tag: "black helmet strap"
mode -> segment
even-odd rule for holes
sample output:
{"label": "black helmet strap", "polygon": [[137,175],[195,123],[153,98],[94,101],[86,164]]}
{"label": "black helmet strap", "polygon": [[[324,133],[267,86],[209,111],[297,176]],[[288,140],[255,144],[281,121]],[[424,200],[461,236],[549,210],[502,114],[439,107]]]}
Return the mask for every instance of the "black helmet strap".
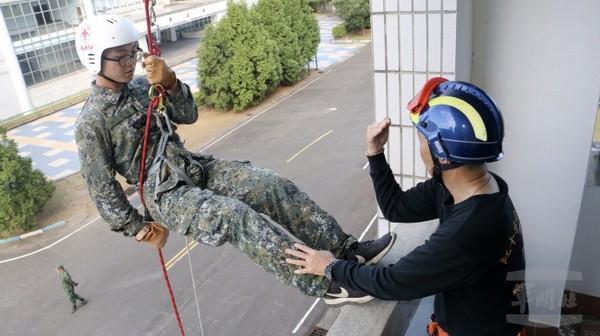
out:
{"label": "black helmet strap", "polygon": [[442,175],[442,171],[445,171],[457,168],[462,166],[465,164],[458,162],[451,162],[446,164],[442,164],[439,159],[440,158],[435,157],[431,151],[430,152],[434,165],[433,170],[433,179],[443,185]]}
{"label": "black helmet strap", "polygon": [[113,83],[120,84],[124,85],[128,83],[126,82],[119,82],[110,78],[109,77],[105,75],[100,72],[99,71],[98,75]]}

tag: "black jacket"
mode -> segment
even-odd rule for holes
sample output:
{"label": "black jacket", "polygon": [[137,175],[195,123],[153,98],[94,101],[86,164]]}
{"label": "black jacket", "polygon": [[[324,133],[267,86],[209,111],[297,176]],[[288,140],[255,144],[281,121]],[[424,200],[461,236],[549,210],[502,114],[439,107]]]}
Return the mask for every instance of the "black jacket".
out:
{"label": "black jacket", "polygon": [[[527,312],[526,292],[524,286],[525,261],[523,240],[518,216],[510,199],[507,185],[499,176],[492,174],[500,187],[500,192],[494,194],[476,195],[454,206],[452,198],[443,185],[431,179],[419,184],[413,188],[403,191],[396,181],[384,155],[370,157],[370,171],[379,205],[385,218],[393,222],[417,222],[439,218],[440,225],[425,243],[395,263],[386,267],[375,267],[344,261],[337,263],[333,270],[334,279],[356,290],[360,290],[380,299],[391,300],[407,300],[424,297],[435,294],[435,316],[441,327],[451,335],[495,335],[516,335],[523,326],[507,323],[507,320]],[[519,319],[526,321],[526,315],[520,315]]]}

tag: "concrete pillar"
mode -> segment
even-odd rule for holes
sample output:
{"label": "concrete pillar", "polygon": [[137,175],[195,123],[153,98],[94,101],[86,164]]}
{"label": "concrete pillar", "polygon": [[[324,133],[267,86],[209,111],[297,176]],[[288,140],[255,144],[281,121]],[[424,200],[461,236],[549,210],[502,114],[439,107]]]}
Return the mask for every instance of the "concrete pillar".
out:
{"label": "concrete pillar", "polygon": [[94,6],[93,0],[82,0],[83,7],[85,12],[82,14],[84,14],[86,18],[92,17],[96,15],[95,4]]}
{"label": "concrete pillar", "polygon": [[177,38],[176,27],[171,27],[169,28],[170,40],[173,41],[177,41]]}

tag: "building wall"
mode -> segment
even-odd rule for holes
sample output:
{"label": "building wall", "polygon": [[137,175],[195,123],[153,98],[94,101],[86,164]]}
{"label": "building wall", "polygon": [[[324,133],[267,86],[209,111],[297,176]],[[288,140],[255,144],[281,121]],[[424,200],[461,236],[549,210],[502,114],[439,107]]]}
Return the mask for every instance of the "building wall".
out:
{"label": "building wall", "polygon": [[13,48],[9,32],[4,20],[0,18],[0,91],[3,92],[3,97],[7,97],[3,103],[2,113],[0,111],[0,120],[10,117],[23,112],[23,109],[30,109],[32,105],[26,90],[26,86],[20,70],[17,58],[14,52],[12,52]]}
{"label": "building wall", "polygon": [[[472,82],[487,91],[501,108],[505,121],[505,158],[489,168],[504,177],[509,184],[511,196],[519,213],[523,226],[528,264],[527,274],[532,320],[558,326],[562,294],[567,278],[577,278],[578,272],[568,272],[571,258],[587,268],[579,267],[581,280],[576,280],[587,294],[600,296],[600,282],[587,280],[598,279],[598,247],[587,239],[581,241],[583,245],[572,249],[577,230],[598,237],[598,221],[590,224],[591,215],[581,223],[579,214],[592,210],[597,213],[598,193],[583,203],[585,178],[600,90],[600,19],[600,2],[593,0],[566,1],[560,0],[534,0],[525,2],[517,0],[439,0],[435,1],[387,0],[373,0],[372,5],[375,93],[375,120],[390,116],[393,122],[386,154],[399,182],[407,188],[427,177],[416,147],[417,141],[406,111],[405,106],[427,78],[440,75]],[[382,233],[395,224],[379,219],[379,228]],[[401,225],[410,231],[419,230],[416,225]]]}
{"label": "building wall", "polygon": [[[26,18],[33,20],[32,16],[18,16],[18,20],[10,20],[11,27],[7,27],[4,18],[0,16],[0,43],[2,47],[0,51],[0,91],[7,93],[15,93],[6,96],[11,97],[8,107],[0,110],[0,120],[5,120],[30,113],[34,109],[58,102],[70,96],[77,95],[88,88],[91,76],[87,70],[78,70],[81,66],[74,50],[74,28],[80,21],[78,14],[70,15],[73,26],[50,33],[43,36],[58,36],[63,44],[70,39],[75,60],[76,66],[72,66],[62,76],[26,86],[23,77],[19,63],[16,58],[16,54],[24,52],[16,50],[11,40],[10,33],[15,34],[17,29],[23,34],[31,27],[38,30],[36,22],[26,23]],[[226,1],[211,2],[199,0],[196,4],[178,4],[171,6],[155,8],[157,16],[157,23],[162,32],[170,32],[178,27],[210,16],[214,23],[224,16],[226,12]],[[144,18],[143,7],[130,5],[130,1],[123,0],[120,7],[113,10],[109,7],[103,7],[103,12],[125,16],[134,21],[141,34],[145,36],[146,28]],[[38,47],[37,53],[42,53],[43,57],[36,58],[32,61],[42,70],[48,71],[48,67],[44,65],[44,60],[64,61],[68,58],[62,53],[48,53],[48,48],[53,42],[48,38],[44,38],[41,42],[33,45]],[[104,6],[102,2],[83,1],[86,7],[85,11],[89,16],[93,15],[94,7]],[[82,6],[80,1],[70,0],[72,11],[76,13],[76,7]],[[53,14],[56,21],[58,14]],[[39,31],[34,38],[39,38]],[[249,1],[250,5],[256,1]],[[2,72],[3,67],[8,70]],[[47,49],[42,52],[43,46]]]}
{"label": "building wall", "polygon": [[[565,281],[578,275],[567,273],[573,250],[581,254],[572,258],[594,261],[584,253],[598,254],[598,244],[572,250],[582,207],[590,202],[582,202],[589,156],[600,91],[600,27],[600,2],[593,0],[564,1],[560,0],[539,0],[524,2],[516,0],[501,1],[474,1],[474,26],[472,79],[490,92],[502,109],[506,121],[505,159],[498,163],[496,171],[506,178],[509,183],[513,200],[517,206],[523,225],[528,263],[528,279],[533,293],[533,312],[554,326],[558,323],[559,304],[552,305],[546,300],[552,296],[561,298]],[[600,296],[600,283],[587,281],[596,277],[599,271],[597,262],[582,270],[580,283],[587,283],[588,294]],[[590,226],[597,227],[597,223],[580,223],[579,229],[586,231]],[[540,279],[534,277],[538,272]]]}
{"label": "building wall", "polygon": [[[418,138],[405,107],[409,100],[413,98],[427,80],[432,77],[441,76],[451,79],[456,78],[457,14],[457,1],[443,1],[377,0],[371,2],[374,63],[375,120],[379,121],[386,117],[390,117],[392,121],[386,155],[398,181],[405,189],[427,179],[427,173],[424,165],[420,159]],[[392,229],[404,231],[409,235],[424,236],[429,234],[436,228],[437,222],[430,222],[426,224],[404,224],[390,223],[380,215],[378,222],[379,232],[386,232]]]}

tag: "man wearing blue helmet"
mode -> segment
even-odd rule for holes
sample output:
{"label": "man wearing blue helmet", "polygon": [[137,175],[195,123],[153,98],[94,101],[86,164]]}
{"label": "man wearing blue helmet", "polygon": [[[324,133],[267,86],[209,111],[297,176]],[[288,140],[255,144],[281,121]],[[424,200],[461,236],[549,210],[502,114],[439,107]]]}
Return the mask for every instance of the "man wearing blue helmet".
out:
{"label": "man wearing blue helmet", "polygon": [[412,120],[419,132],[421,158],[432,178],[404,191],[397,182],[384,154],[384,146],[387,142],[391,120],[387,118],[367,127],[367,155],[378,204],[385,218],[393,222],[416,222],[439,219],[440,225],[427,241],[394,264],[386,267],[376,267],[335,259],[331,254],[296,245],[297,251],[287,250],[298,259],[288,259],[288,262],[305,267],[295,272],[302,274],[328,275],[346,287],[364,292],[377,298],[389,300],[408,300],[435,295],[434,314],[428,327],[429,335],[492,336],[508,336],[523,335],[523,325],[527,320],[527,301],[524,280],[525,259],[522,233],[519,218],[508,194],[508,185],[499,176],[488,171],[486,163],[502,159],[503,122],[500,112],[492,100],[485,92],[471,84],[437,77],[428,81],[418,95],[408,105]]}

